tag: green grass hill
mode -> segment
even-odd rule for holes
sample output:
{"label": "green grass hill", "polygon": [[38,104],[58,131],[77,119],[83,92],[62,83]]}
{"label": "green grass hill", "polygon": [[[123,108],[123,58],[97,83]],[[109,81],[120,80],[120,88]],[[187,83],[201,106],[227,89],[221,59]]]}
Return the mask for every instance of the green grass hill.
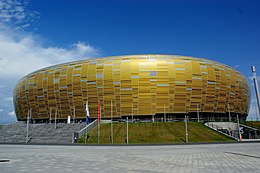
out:
{"label": "green grass hill", "polygon": [[260,121],[242,121],[241,124],[242,124],[258,129],[260,129]]}
{"label": "green grass hill", "polygon": [[[145,144],[152,143],[150,144],[167,143],[185,143],[185,122],[169,122],[165,123],[159,122],[161,123],[129,123],[129,134],[128,132],[129,140],[129,144]],[[188,125],[189,142],[219,142],[234,141],[234,140],[214,131],[203,125],[203,123],[197,122],[189,122]],[[126,139],[126,123],[113,123],[113,140],[114,144],[124,144]],[[102,124],[100,127],[100,144],[111,144],[111,124]],[[97,127],[93,128],[88,134],[88,139],[87,144],[98,144],[98,132]],[[84,143],[84,137],[78,140],[79,143]]]}

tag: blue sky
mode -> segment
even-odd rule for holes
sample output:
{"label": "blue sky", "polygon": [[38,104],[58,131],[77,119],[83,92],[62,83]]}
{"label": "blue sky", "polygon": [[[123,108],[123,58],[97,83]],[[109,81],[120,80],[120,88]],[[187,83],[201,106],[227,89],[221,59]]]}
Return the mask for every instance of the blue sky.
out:
{"label": "blue sky", "polygon": [[30,72],[49,65],[75,60],[93,57],[134,54],[153,53],[180,55],[186,55],[205,58],[226,64],[243,73],[252,87],[252,98],[251,109],[249,118],[255,118],[255,108],[256,100],[252,84],[250,66],[254,64],[260,73],[260,58],[259,54],[260,42],[260,1],[254,0],[174,0],[170,1],[128,0],[109,0],[105,1],[97,0],[41,0],[27,1],[15,0],[11,1],[5,0],[0,0],[0,99],[0,121],[15,121],[12,102],[12,89],[19,78]]}

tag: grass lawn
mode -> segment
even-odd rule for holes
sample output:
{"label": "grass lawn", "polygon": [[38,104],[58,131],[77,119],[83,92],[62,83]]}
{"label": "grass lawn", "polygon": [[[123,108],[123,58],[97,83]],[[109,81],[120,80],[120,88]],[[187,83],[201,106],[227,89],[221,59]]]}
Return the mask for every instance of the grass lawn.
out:
{"label": "grass lawn", "polygon": [[[135,144],[150,143],[185,143],[185,122],[169,122],[165,123],[159,122],[161,123],[129,123],[129,143]],[[215,142],[234,141],[234,140],[216,132],[203,125],[203,123],[193,122],[189,122],[188,125],[189,138],[189,142]],[[113,140],[115,144],[124,144],[126,139],[126,123],[113,123]],[[107,144],[111,143],[110,136],[111,128],[111,124],[102,124],[100,127],[100,144]],[[96,127],[88,133],[89,136],[88,143],[93,144],[98,143],[98,139],[97,135],[98,135],[97,127]],[[84,143],[84,138],[79,140],[79,143]]]}
{"label": "grass lawn", "polygon": [[242,124],[258,129],[260,129],[260,121],[245,121],[240,123]]}

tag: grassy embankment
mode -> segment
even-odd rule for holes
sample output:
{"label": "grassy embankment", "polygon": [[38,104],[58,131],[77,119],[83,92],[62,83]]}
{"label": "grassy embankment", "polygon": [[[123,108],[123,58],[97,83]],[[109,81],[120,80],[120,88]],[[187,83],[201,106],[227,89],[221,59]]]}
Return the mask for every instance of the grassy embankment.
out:
{"label": "grassy embankment", "polygon": [[[184,122],[168,122],[166,123],[129,123],[129,143],[133,144],[162,143],[185,143],[185,126]],[[195,122],[189,122],[188,125],[189,138],[189,142],[218,142],[233,141],[233,139],[229,138],[214,131],[208,128],[201,123]],[[124,144],[126,139],[126,123],[113,123],[113,138],[114,144]],[[100,127],[100,144],[111,144],[110,135],[110,124],[102,124]],[[87,143],[92,144],[98,144],[98,139],[97,135],[98,135],[97,127],[96,127],[88,133],[89,137]],[[79,143],[84,143],[84,138],[79,139]]]}
{"label": "grassy embankment", "polygon": [[240,123],[242,124],[258,129],[260,129],[260,121],[244,121]]}

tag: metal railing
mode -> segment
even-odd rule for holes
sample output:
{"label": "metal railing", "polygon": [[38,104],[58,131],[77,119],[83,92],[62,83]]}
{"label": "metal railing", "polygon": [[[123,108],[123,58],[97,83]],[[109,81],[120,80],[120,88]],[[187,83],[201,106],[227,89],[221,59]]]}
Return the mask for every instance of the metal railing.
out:
{"label": "metal railing", "polygon": [[88,132],[93,129],[93,128],[97,126],[98,122],[97,119],[95,120],[89,124],[79,131],[78,132],[74,132],[72,135],[72,143],[78,142],[76,141],[87,133],[85,132]]}
{"label": "metal railing", "polygon": [[[232,129],[233,128],[224,127],[220,125],[218,125],[213,122],[206,122],[204,125],[216,131],[236,140],[239,140],[238,129],[237,127]],[[225,122],[228,123],[234,124],[233,122]]]}

